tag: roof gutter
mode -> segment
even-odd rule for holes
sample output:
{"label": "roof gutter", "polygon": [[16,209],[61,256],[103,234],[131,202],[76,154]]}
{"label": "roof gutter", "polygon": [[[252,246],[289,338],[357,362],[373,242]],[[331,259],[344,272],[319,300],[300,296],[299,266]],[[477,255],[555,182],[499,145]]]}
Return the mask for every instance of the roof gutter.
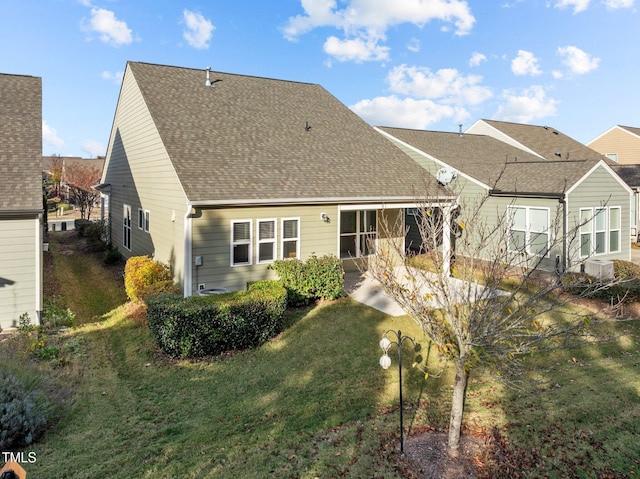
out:
{"label": "roof gutter", "polygon": [[27,216],[43,214],[45,209],[34,209],[32,210],[3,210],[5,211],[0,210],[0,217],[14,217]]}
{"label": "roof gutter", "polygon": [[[222,207],[245,206],[274,206],[297,205],[316,205],[339,204],[349,203],[368,204],[393,203],[412,203],[416,201],[416,197],[374,197],[352,197],[320,198],[294,198],[260,199],[217,200],[191,201],[187,204],[194,208],[201,207]],[[455,195],[449,196],[438,196],[430,197],[430,199],[452,201],[456,199]]]}
{"label": "roof gutter", "polygon": [[510,197],[527,198],[544,198],[557,199],[559,200],[565,198],[565,193],[545,193],[539,192],[505,191],[493,189],[489,193],[490,196],[498,196],[502,197],[506,196]]}

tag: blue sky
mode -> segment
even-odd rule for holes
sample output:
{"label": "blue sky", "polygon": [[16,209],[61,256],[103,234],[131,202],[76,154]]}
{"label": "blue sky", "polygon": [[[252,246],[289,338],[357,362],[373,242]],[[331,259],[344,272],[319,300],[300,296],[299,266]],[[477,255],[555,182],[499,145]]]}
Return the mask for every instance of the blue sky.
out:
{"label": "blue sky", "polygon": [[456,132],[482,118],[552,126],[580,141],[586,143],[616,124],[640,127],[640,19],[636,0],[278,0],[268,2],[264,0],[3,0],[0,9],[0,72],[40,76],[43,80],[43,153],[91,157],[105,154],[126,61],[140,61],[283,79],[319,83],[371,124]]}

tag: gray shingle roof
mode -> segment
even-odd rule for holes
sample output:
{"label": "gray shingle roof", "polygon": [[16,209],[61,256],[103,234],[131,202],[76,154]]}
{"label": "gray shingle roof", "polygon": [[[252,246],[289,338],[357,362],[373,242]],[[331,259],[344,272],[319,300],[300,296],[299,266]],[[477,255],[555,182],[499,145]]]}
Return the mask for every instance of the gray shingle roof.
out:
{"label": "gray shingle roof", "polygon": [[640,187],[640,164],[629,164],[625,165],[615,165],[611,167],[625,182],[629,187],[636,188]]}
{"label": "gray shingle roof", "polygon": [[42,170],[41,166],[42,150],[42,87],[41,78],[29,76],[0,74],[0,180],[0,213],[42,210]]}
{"label": "gray shingle roof", "polygon": [[492,188],[494,192],[542,195],[560,195],[584,176],[599,160],[568,161],[564,160],[552,161],[545,160],[489,136],[481,135],[440,132],[383,127],[379,128],[387,133]]}
{"label": "gray shingle roof", "polygon": [[425,171],[319,85],[215,72],[211,72],[212,87],[205,86],[206,72],[201,70],[131,62],[129,67],[140,89],[189,200],[194,201],[269,201],[353,198],[386,200],[414,198],[414,188],[424,184]]}
{"label": "gray shingle roof", "polygon": [[483,121],[542,156],[548,160],[598,160],[602,159],[608,161],[603,155],[572,138],[551,127],[522,124],[492,120],[481,120]]}

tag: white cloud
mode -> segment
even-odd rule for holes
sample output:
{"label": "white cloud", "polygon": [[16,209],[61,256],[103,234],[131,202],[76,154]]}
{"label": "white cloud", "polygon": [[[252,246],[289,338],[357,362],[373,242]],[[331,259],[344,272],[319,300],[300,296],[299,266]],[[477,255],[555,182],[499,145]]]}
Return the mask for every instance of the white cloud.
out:
{"label": "white cloud", "polygon": [[473,67],[476,66],[480,65],[482,62],[487,61],[487,57],[483,54],[475,51],[469,61],[469,65]]}
{"label": "white cloud", "polygon": [[46,121],[42,121],[42,135],[43,143],[50,146],[54,148],[60,149],[64,147],[65,145],[64,141],[58,136],[56,129],[48,125]]}
{"label": "white cloud", "polygon": [[387,77],[392,92],[425,99],[439,99],[442,103],[462,105],[476,105],[492,97],[491,89],[480,85],[482,77],[478,75],[463,76],[457,69],[441,69],[435,72],[425,67],[416,67],[403,65],[392,68]]}
{"label": "white cloud", "polygon": [[[348,0],[341,2],[342,9],[338,8],[338,2],[334,0],[300,0],[304,14],[289,18],[282,30],[284,37],[294,42],[302,35],[316,28],[323,27],[332,27],[344,31],[344,39],[340,40],[333,35],[325,44],[325,51],[330,50],[326,46],[335,47],[341,59],[350,58],[342,53],[350,48],[375,45],[376,49],[366,57],[370,60],[386,60],[388,56],[388,48],[379,46],[377,42],[386,40],[385,33],[391,27],[406,23],[421,27],[435,19],[448,25],[453,24],[456,35],[464,35],[470,32],[475,22],[468,3],[463,0],[406,0],[400,1],[360,0]],[[355,61],[362,61],[362,55],[353,55]],[[384,48],[387,53],[381,55],[379,50]]]}
{"label": "white cloud", "polygon": [[370,124],[401,127],[406,128],[425,129],[430,125],[448,117],[455,117],[461,120],[469,117],[468,112],[446,105],[440,105],[430,100],[417,100],[410,98],[401,99],[393,95],[386,97],[377,97],[371,100],[367,99],[361,101],[350,107],[353,111]]}
{"label": "white cloud", "polygon": [[533,86],[518,93],[510,90],[505,91],[503,95],[506,101],[504,105],[500,106],[494,118],[498,120],[509,121],[520,123],[527,123],[537,119],[555,115],[558,101],[552,98],[548,98],[543,87],[539,86]]}
{"label": "white cloud", "polygon": [[353,61],[357,63],[361,63],[365,61],[375,61],[388,60],[389,56],[389,48],[378,44],[378,38],[359,38],[347,40],[341,40],[334,36],[330,36],[326,41],[323,48],[326,53],[340,61]]}
{"label": "white cloud", "polygon": [[512,72],[516,75],[529,75],[534,76],[539,75],[543,72],[538,68],[538,59],[530,52],[523,50],[519,50],[517,56],[512,60],[511,67]]}
{"label": "white cloud", "polygon": [[634,4],[634,0],[604,0],[604,2],[605,6],[611,9],[627,8],[631,8]]}
{"label": "white cloud", "polygon": [[132,33],[125,22],[116,18],[114,12],[100,8],[91,8],[91,17],[89,21],[82,26],[85,30],[98,33],[102,42],[108,44],[115,46],[119,46],[132,43],[133,40]]}
{"label": "white cloud", "polygon": [[420,51],[421,47],[421,45],[420,40],[416,38],[413,38],[407,43],[406,48],[410,51],[416,53]]}
{"label": "white cloud", "polygon": [[102,72],[101,76],[104,80],[111,81],[118,85],[121,84],[124,75],[124,71],[121,71],[113,73],[109,71],[106,70]]}
{"label": "white cloud", "polygon": [[189,45],[197,49],[207,49],[214,30],[215,26],[201,14],[187,10],[183,10],[183,20],[186,25],[186,29],[183,33],[183,36]]}
{"label": "white cloud", "polygon": [[573,7],[573,13],[578,13],[586,10],[589,6],[591,0],[556,0],[554,4],[555,8],[562,9],[569,7]]}
{"label": "white cloud", "polygon": [[106,154],[106,147],[102,143],[95,140],[85,140],[82,145],[81,149],[85,152],[92,156],[100,156]]}
{"label": "white cloud", "polygon": [[562,58],[562,63],[569,68],[570,71],[575,74],[584,74],[590,71],[597,69],[600,61],[600,59],[592,56],[580,49],[574,46],[569,46],[565,47],[559,47],[557,52]]}

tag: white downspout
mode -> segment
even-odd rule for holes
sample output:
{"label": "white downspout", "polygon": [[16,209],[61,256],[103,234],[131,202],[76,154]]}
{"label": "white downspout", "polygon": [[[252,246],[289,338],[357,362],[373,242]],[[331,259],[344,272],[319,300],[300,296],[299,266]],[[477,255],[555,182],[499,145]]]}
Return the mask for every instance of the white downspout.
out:
{"label": "white downspout", "polygon": [[192,288],[192,205],[187,202],[187,209],[184,220],[184,272],[183,291],[183,295],[185,298],[191,296]]}
{"label": "white downspout", "polygon": [[442,272],[446,279],[451,275],[451,255],[452,251],[451,244],[451,215],[453,207],[447,205],[442,209],[443,213],[443,230],[442,232],[443,236],[442,240],[443,258],[443,265]]}

